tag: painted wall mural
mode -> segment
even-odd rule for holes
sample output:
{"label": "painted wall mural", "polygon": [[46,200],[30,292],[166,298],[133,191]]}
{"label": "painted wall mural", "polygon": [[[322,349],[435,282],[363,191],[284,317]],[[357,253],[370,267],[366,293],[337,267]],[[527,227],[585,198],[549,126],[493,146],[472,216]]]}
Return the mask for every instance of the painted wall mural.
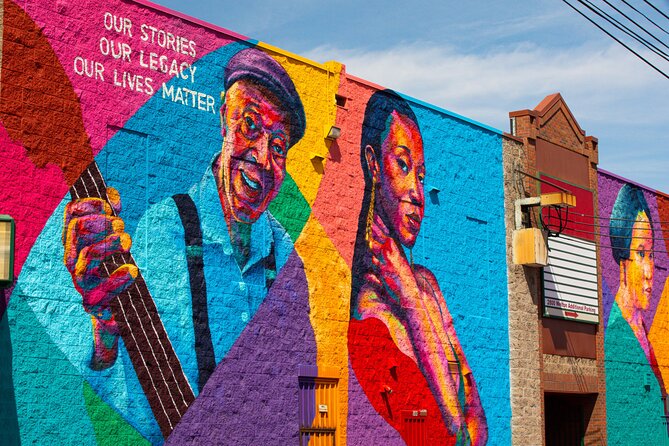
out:
{"label": "painted wall mural", "polygon": [[[409,401],[431,414],[427,431],[428,444],[435,444],[446,438],[455,440],[455,444],[486,444],[487,426],[474,378],[456,334],[452,319],[434,274],[424,266],[414,263],[412,252],[422,225],[425,202],[424,184],[426,171],[423,143],[416,116],[405,101],[391,92],[381,91],[374,94],[367,103],[361,141],[361,163],[366,185],[360,217],[352,270],[351,319],[349,327],[349,350],[352,367],[363,389],[377,411],[408,440],[410,434],[402,429],[403,418],[397,416]],[[382,387],[376,375],[385,369],[380,363],[391,364],[387,372],[393,376]]]}
{"label": "painted wall mural", "polygon": [[[0,161],[0,211],[17,219],[16,281],[0,301],[0,422],[0,443],[99,444],[331,444],[506,444],[511,441],[501,132],[346,74],[339,62],[314,63],[253,40],[185,18],[144,1],[2,1]],[[340,139],[325,140],[324,129],[340,127]]]}
{"label": "painted wall mural", "polygon": [[[666,440],[667,430],[665,422],[666,408],[664,402],[669,369],[667,309],[669,305],[667,280],[669,263],[667,255],[667,197],[657,192],[626,181],[606,172],[599,173],[602,279],[605,321],[605,350],[607,397],[607,429],[610,444],[628,444],[630,436],[636,432],[643,433],[650,443],[661,444]],[[630,407],[635,408],[634,416],[630,416]]]}

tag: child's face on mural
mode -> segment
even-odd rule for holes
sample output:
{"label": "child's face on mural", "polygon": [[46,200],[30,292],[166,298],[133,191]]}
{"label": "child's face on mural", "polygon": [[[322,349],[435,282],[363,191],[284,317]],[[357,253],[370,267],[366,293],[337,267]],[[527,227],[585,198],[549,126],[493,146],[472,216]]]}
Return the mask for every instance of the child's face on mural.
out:
{"label": "child's face on mural", "polygon": [[645,212],[639,212],[636,220],[633,226],[630,247],[630,257],[626,262],[627,275],[626,275],[628,288],[633,295],[637,308],[642,309],[647,309],[652,292],[654,265],[652,232],[648,217]]}
{"label": "child's face on mural", "polygon": [[390,118],[387,134],[382,146],[377,210],[386,222],[393,236],[397,237],[402,245],[410,248],[414,245],[421,226],[424,213],[424,185],[425,168],[422,137],[416,123],[405,116],[393,112]]}
{"label": "child's face on mural", "polygon": [[223,145],[220,163],[221,167],[219,181],[224,209],[226,216],[239,222],[252,223],[258,219],[278,193],[285,176],[286,156],[290,139],[288,115],[274,95],[262,87],[242,79],[231,86],[226,93],[225,102],[221,109]]}

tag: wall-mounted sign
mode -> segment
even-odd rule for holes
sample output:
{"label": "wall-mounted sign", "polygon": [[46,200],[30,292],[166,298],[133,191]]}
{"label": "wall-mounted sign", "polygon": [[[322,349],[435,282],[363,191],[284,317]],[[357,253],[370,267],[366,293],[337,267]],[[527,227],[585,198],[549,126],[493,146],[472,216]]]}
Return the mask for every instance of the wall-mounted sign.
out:
{"label": "wall-mounted sign", "polygon": [[569,236],[563,234],[558,237],[548,237],[548,266],[544,267],[543,278],[544,282],[543,311],[544,316],[597,324],[599,317],[596,247],[593,242]]}

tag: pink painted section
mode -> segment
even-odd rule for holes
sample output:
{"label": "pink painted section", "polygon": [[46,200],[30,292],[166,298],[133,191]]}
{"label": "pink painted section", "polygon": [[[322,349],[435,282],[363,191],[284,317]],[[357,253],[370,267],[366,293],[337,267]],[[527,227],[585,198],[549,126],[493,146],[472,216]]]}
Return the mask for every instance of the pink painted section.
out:
{"label": "pink painted section", "polygon": [[[43,29],[81,101],[84,126],[90,138],[94,153],[98,152],[112,135],[113,131],[108,128],[108,124],[120,127],[156,92],[160,94],[160,86],[174,77],[173,73],[162,73],[158,58],[162,56],[170,69],[175,60],[180,71],[183,63],[190,65],[213,50],[240,38],[237,34],[224,35],[223,31],[204,28],[196,21],[173,17],[171,11],[156,7],[152,10],[141,5],[110,0],[103,9],[98,1],[88,0],[73,1],[30,1],[24,6],[26,11],[39,26]],[[191,74],[187,66],[183,65],[186,82],[190,83]],[[166,32],[175,36],[174,44],[166,42]],[[151,53],[155,54],[156,70],[151,69]],[[183,43],[181,52],[176,41],[179,37]],[[197,90],[197,71],[192,87]],[[128,77],[123,88],[123,73],[128,73]],[[105,27],[105,13],[110,19]],[[120,58],[114,58],[111,47]],[[130,88],[130,79],[135,88]]]}
{"label": "pink painted section", "polygon": [[[350,101],[346,111],[337,114],[336,125],[345,130],[341,138],[332,143],[320,188],[312,209],[314,215],[349,267],[352,266],[355,238],[349,234],[357,228],[361,204],[361,191],[365,188],[360,161],[360,144],[362,129],[360,124],[363,120],[366,104],[375,90],[372,86],[347,81],[346,75],[342,72],[339,90],[339,94],[351,98],[355,98],[355,101]],[[339,204],[333,208],[333,203]]]}
{"label": "pink painted section", "polygon": [[[16,220],[16,238],[14,271],[17,276],[23,265],[35,240],[38,236],[46,222],[67,192],[67,186],[60,168],[54,165],[47,165],[44,169],[37,168],[27,156],[23,147],[11,140],[5,128],[0,123],[0,157],[3,161],[0,165],[0,213],[11,215]],[[6,302],[0,302],[0,310],[4,308]],[[6,299],[10,298],[7,293]]]}

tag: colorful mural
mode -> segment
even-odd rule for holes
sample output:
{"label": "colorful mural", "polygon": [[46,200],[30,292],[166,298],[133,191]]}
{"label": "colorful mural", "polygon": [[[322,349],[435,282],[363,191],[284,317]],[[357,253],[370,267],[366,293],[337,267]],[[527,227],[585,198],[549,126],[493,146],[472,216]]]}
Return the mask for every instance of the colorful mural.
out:
{"label": "colorful mural", "polygon": [[[422,224],[425,204],[424,182],[426,171],[423,143],[415,114],[403,99],[389,91],[381,91],[374,94],[367,103],[361,141],[361,163],[366,185],[360,217],[352,271],[351,320],[349,327],[349,351],[354,372],[367,396],[375,407],[408,441],[412,435],[403,428],[404,419],[396,415],[410,403],[428,412],[427,440],[429,444],[486,444],[487,427],[476,384],[455,331],[452,319],[434,274],[429,269],[414,263],[412,252]],[[387,361],[392,364],[387,371],[396,377],[383,384],[377,378],[380,363]],[[403,248],[410,250],[408,257]]]}
{"label": "colorful mural", "polygon": [[[318,64],[225,30],[213,28],[142,1],[2,2],[2,87],[0,94],[1,211],[17,220],[16,282],[0,303],[0,389],[1,443],[108,444],[327,444],[508,444],[510,420],[504,214],[501,135],[498,131],[347,75],[339,63]],[[326,140],[323,130],[335,125],[342,130],[339,140]]]}
{"label": "colorful mural", "polygon": [[[666,197],[659,193],[629,182],[606,172],[599,172],[601,250],[603,301],[605,312],[605,349],[607,400],[607,427],[609,444],[628,444],[631,433],[642,432],[651,444],[663,444],[667,436],[665,399],[667,390],[665,383],[669,362],[666,345],[669,333],[666,318],[667,268],[669,264],[665,240],[666,220],[661,215],[666,215]],[[634,407],[634,417],[629,413]]]}

